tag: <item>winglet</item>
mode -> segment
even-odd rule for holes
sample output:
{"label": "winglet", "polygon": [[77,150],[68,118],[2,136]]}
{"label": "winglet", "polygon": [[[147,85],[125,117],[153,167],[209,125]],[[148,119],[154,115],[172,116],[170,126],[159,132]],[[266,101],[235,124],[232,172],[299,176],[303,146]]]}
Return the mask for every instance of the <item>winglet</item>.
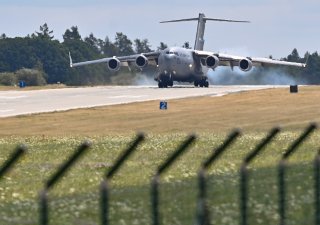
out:
{"label": "winglet", "polygon": [[308,62],[309,60],[310,54],[308,54],[306,60],[304,64],[304,68],[306,68],[308,66]]}
{"label": "winglet", "polygon": [[71,54],[69,50],[69,56],[70,66],[72,69],[73,65]]}

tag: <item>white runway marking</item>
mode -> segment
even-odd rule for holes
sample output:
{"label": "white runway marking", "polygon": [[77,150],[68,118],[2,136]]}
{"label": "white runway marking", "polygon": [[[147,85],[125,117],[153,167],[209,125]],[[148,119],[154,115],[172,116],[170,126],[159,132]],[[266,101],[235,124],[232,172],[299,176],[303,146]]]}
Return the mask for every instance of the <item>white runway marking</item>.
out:
{"label": "white runway marking", "polygon": [[75,88],[54,89],[26,91],[0,91],[0,117],[6,117],[27,114],[46,112],[59,111],[80,108],[86,108],[98,106],[112,105],[146,101],[155,100],[165,100],[201,96],[208,96],[217,97],[237,92],[263,89],[285,87],[288,86],[269,86],[212,86],[208,88],[196,88],[192,86],[177,86],[173,88],[160,89],[155,86],[103,86],[97,87]]}
{"label": "white runway marking", "polygon": [[13,109],[9,109],[3,110],[0,109],[0,113],[5,113],[15,111]]}
{"label": "white runway marking", "polygon": [[136,96],[132,95],[134,96],[128,95],[121,95],[117,96],[113,96],[107,97],[111,99],[122,98],[137,98],[146,97],[146,95],[138,95]]}
{"label": "white runway marking", "polygon": [[15,99],[19,99],[27,97],[25,95],[17,96],[1,96],[0,94],[0,99],[9,99],[7,100]]}

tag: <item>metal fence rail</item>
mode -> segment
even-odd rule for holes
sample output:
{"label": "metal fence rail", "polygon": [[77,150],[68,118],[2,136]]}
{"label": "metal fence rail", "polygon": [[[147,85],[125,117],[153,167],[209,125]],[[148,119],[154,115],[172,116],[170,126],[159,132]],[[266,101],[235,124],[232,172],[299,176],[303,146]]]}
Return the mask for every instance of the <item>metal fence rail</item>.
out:
{"label": "metal fence rail", "polygon": [[0,180],[11,168],[12,170],[13,165],[20,159],[22,155],[26,153],[27,149],[25,145],[21,145],[16,148],[16,149],[5,162],[1,167],[0,170]]}
{"label": "metal fence rail", "polygon": [[101,205],[101,224],[104,225],[108,225],[109,223],[109,215],[108,217],[109,211],[109,181],[119,169],[121,166],[137,148],[140,143],[145,139],[144,134],[138,134],[136,138],[133,142],[123,153],[116,161],[114,165],[111,168],[106,174],[101,183],[101,187],[100,191],[101,195],[100,197]]}
{"label": "metal fence rail", "polygon": [[[202,163],[198,173],[198,191],[197,206],[195,214],[196,218],[196,224],[201,225],[206,225],[210,224],[210,215],[207,198],[207,181],[206,172],[209,167],[213,165],[236,140],[241,134],[240,130],[236,129],[229,134],[222,144],[213,150],[211,155]],[[259,142],[253,150],[243,159],[243,163],[239,169],[240,186],[239,195],[240,200],[239,205],[240,212],[239,225],[248,225],[248,195],[249,187],[248,183],[249,173],[248,166],[274,139],[280,132],[280,128],[274,127],[264,139]],[[100,189],[100,220],[102,225],[109,225],[109,184],[112,178],[126,161],[130,156],[145,139],[145,135],[141,133],[132,141],[102,178]],[[151,180],[151,216],[153,225],[161,225],[161,215],[159,212],[160,201],[159,196],[160,179],[162,174],[172,166],[175,162],[191,145],[197,139],[195,135],[190,135],[173,152],[158,168]],[[278,203],[279,225],[286,225],[286,193],[287,191],[285,179],[287,163],[289,158],[296,150],[313,132],[317,127],[316,123],[311,123],[304,131],[288,148],[281,158],[278,165]],[[49,224],[48,216],[49,212],[48,205],[48,192],[66,173],[74,164],[91,146],[91,142],[84,141],[76,150],[46,182],[43,189],[39,195],[39,224],[44,225]],[[314,189],[315,203],[314,207],[315,213],[315,224],[320,225],[320,148],[314,160]],[[0,168],[0,181],[26,151],[27,149],[24,145],[20,145],[9,157]]]}

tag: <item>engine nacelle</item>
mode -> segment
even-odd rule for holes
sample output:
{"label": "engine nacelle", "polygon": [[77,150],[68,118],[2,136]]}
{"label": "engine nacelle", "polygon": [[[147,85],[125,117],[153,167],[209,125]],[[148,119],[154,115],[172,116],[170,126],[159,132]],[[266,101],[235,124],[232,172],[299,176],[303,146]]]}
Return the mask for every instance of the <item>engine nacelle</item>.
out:
{"label": "engine nacelle", "polygon": [[119,71],[121,63],[118,59],[114,57],[115,58],[110,59],[107,63],[107,66],[109,70],[115,72]]}
{"label": "engine nacelle", "polygon": [[219,58],[217,56],[213,55],[210,56],[209,56],[205,59],[205,63],[208,68],[212,68],[212,69],[216,68],[219,64]]}
{"label": "engine nacelle", "polygon": [[252,61],[246,58],[242,59],[239,61],[239,67],[241,70],[246,72],[251,70],[253,65],[252,66]]}
{"label": "engine nacelle", "polygon": [[135,63],[138,68],[143,68],[147,66],[148,65],[148,61],[147,57],[144,56],[144,55],[140,55],[136,58]]}

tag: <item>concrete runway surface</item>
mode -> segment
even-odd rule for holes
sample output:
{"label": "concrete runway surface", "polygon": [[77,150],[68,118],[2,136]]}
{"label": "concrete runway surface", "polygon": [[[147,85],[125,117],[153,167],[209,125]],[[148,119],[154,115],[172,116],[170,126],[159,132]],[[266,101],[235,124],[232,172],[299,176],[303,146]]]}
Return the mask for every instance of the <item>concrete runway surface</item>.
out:
{"label": "concrete runway surface", "polygon": [[103,86],[95,87],[73,88],[37,90],[25,91],[0,91],[0,117],[5,117],[28,114],[45,112],[60,111],[79,108],[86,108],[98,106],[112,105],[145,101],[154,100],[165,100],[182,98],[200,96],[220,96],[237,92],[264,89],[277,88],[282,86],[265,86],[212,86],[209,88],[197,88],[190,86],[177,86],[173,88],[160,89],[154,86]]}

